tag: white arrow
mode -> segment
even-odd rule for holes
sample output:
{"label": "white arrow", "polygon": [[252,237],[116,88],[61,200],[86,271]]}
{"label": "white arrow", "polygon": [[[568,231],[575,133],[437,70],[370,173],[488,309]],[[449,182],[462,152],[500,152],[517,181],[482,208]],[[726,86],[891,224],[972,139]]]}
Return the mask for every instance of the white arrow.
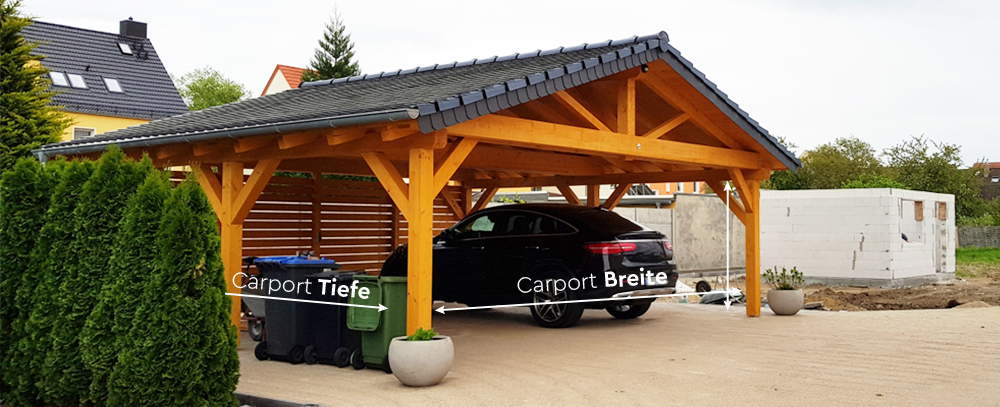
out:
{"label": "white arrow", "polygon": [[447,311],[462,311],[484,309],[531,306],[547,304],[551,305],[554,304],[580,303],[589,302],[600,302],[656,298],[678,296],[685,296],[693,294],[702,295],[717,293],[722,293],[719,291],[709,291],[711,292],[693,293],[681,293],[657,295],[628,297],[610,298],[586,299],[582,300],[552,301],[512,304],[489,306],[483,306],[456,308],[445,308],[443,305],[434,311],[444,314]]}
{"label": "white arrow", "polygon": [[267,296],[244,294],[225,293],[227,295],[241,297],[259,298],[264,299],[307,303],[342,306],[367,308],[376,309],[380,312],[389,309],[381,304],[377,306],[344,303],[317,301],[313,300],[295,299]]}
{"label": "white arrow", "polygon": [[724,301],[727,311],[730,307],[731,301],[729,297],[730,285],[729,287],[730,279],[730,228],[729,201],[732,189],[731,183],[726,182],[725,186],[726,202],[726,209],[725,207],[726,215],[726,300]]}

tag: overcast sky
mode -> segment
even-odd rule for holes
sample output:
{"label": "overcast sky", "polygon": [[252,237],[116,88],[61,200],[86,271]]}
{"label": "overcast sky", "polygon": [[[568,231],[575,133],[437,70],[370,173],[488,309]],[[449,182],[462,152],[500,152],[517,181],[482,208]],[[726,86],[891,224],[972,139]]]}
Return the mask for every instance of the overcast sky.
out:
{"label": "overcast sky", "polygon": [[[766,129],[798,145],[797,152],[852,135],[867,141],[880,151],[918,134],[961,146],[966,166],[982,158],[1000,162],[1000,8],[998,1],[763,0],[759,1],[702,0],[606,1],[341,1],[336,3],[355,44],[356,58],[365,74],[580,44],[667,31],[672,44]],[[130,17],[149,24],[148,34],[168,71],[177,76],[198,67],[211,66],[259,95],[276,64],[306,67],[333,11],[334,1],[304,0],[262,1],[24,0],[23,11],[43,21],[109,32],[118,32],[118,21]]]}

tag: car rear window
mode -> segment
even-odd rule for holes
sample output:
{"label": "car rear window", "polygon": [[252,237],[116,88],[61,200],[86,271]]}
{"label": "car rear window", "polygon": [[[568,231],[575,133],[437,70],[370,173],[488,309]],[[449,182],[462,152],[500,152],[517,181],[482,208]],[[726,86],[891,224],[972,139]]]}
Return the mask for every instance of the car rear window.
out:
{"label": "car rear window", "polygon": [[591,211],[582,211],[566,214],[562,216],[578,227],[589,229],[596,232],[612,235],[648,230],[650,229],[642,225],[636,223],[613,212],[609,211],[595,209]]}

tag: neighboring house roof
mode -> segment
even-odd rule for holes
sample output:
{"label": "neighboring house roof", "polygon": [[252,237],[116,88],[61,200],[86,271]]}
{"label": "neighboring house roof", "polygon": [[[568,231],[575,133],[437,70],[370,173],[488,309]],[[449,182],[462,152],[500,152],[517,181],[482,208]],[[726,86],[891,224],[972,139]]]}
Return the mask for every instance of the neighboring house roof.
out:
{"label": "neighboring house roof", "polygon": [[[159,119],[189,112],[148,38],[114,34],[36,21],[22,30],[25,39],[40,44],[33,53],[45,56],[41,64],[51,71],[82,76],[86,84],[85,89],[68,86],[52,86],[58,92],[53,98],[53,104],[64,106],[66,111],[88,114],[145,119]],[[113,92],[104,78],[117,80],[122,92]],[[125,53],[119,44],[126,44],[131,55]]]}
{"label": "neighboring house roof", "polygon": [[174,143],[179,139],[197,141],[323,127],[332,127],[417,118],[421,131],[426,133],[508,108],[660,59],[664,61],[787,167],[794,170],[803,165],[797,158],[724,94],[673,47],[668,44],[667,33],[661,32],[654,35],[482,59],[306,83],[295,89],[113,132],[89,140],[71,141],[44,146],[41,151],[47,154],[82,152],[103,148],[104,144],[143,145]]}
{"label": "neighboring house roof", "polygon": [[295,89],[299,87],[302,75],[307,69],[278,64],[268,81],[261,94],[263,96],[268,94],[268,90],[271,86],[276,76],[280,73],[288,84],[291,89]]}

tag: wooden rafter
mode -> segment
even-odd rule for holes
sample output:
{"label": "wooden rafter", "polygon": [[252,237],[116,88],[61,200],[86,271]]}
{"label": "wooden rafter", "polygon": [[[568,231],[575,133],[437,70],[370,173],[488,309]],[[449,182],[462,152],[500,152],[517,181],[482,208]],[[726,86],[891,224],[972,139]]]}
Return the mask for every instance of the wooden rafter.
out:
{"label": "wooden rafter", "polygon": [[606,201],[602,204],[602,208],[610,210],[615,208],[622,199],[628,192],[633,184],[630,183],[623,183],[618,185]]}
{"label": "wooden rafter", "polygon": [[252,137],[250,138],[244,138],[237,140],[234,146],[234,152],[239,153],[243,153],[254,150],[274,145],[274,138],[268,137]]}
{"label": "wooden rafter", "polygon": [[231,143],[221,142],[215,143],[201,143],[192,145],[191,150],[194,157],[201,157],[205,156],[225,150],[229,150]]}
{"label": "wooden rafter", "polygon": [[403,124],[401,125],[393,126],[383,129],[380,133],[383,141],[392,141],[418,134],[420,134],[419,130],[413,124]]}
{"label": "wooden rafter", "polygon": [[687,113],[683,113],[665,122],[654,128],[642,135],[641,137],[657,139],[668,133],[687,121],[691,116]]}
{"label": "wooden rafter", "polygon": [[155,158],[158,160],[168,160],[179,156],[191,154],[192,149],[190,145],[182,144],[174,145],[161,146],[156,149]]}
{"label": "wooden rafter", "polygon": [[349,131],[336,134],[328,135],[327,138],[327,144],[330,146],[336,146],[360,139],[368,134],[368,130],[364,129],[355,129]]}
{"label": "wooden rafter", "polygon": [[597,130],[610,131],[612,130],[606,125],[571,95],[566,90],[555,93],[552,96],[555,100],[572,112],[573,112],[583,119]]}
{"label": "wooden rafter", "polygon": [[742,146],[709,119],[682,96],[661,80],[653,75],[642,76],[643,83],[651,90],[666,101],[675,107],[691,116],[690,119],[698,126],[723,143],[723,144],[732,149],[742,149]]}
{"label": "wooden rafter", "polygon": [[278,141],[279,149],[285,150],[308,144],[316,140],[317,136],[311,133],[299,133],[295,134],[283,135]]}
{"label": "wooden rafter", "polygon": [[635,137],[603,131],[494,115],[487,115],[468,122],[456,124],[448,129],[450,134],[477,138],[483,141],[512,144],[530,147],[594,155],[631,157],[645,160],[752,169],[761,168],[762,164],[759,153],[664,140],[645,140],[637,141]]}
{"label": "wooden rafter", "polygon": [[561,185],[557,187],[560,192],[565,198],[569,204],[578,205],[582,205],[582,201],[580,199],[572,189],[567,185]]}

